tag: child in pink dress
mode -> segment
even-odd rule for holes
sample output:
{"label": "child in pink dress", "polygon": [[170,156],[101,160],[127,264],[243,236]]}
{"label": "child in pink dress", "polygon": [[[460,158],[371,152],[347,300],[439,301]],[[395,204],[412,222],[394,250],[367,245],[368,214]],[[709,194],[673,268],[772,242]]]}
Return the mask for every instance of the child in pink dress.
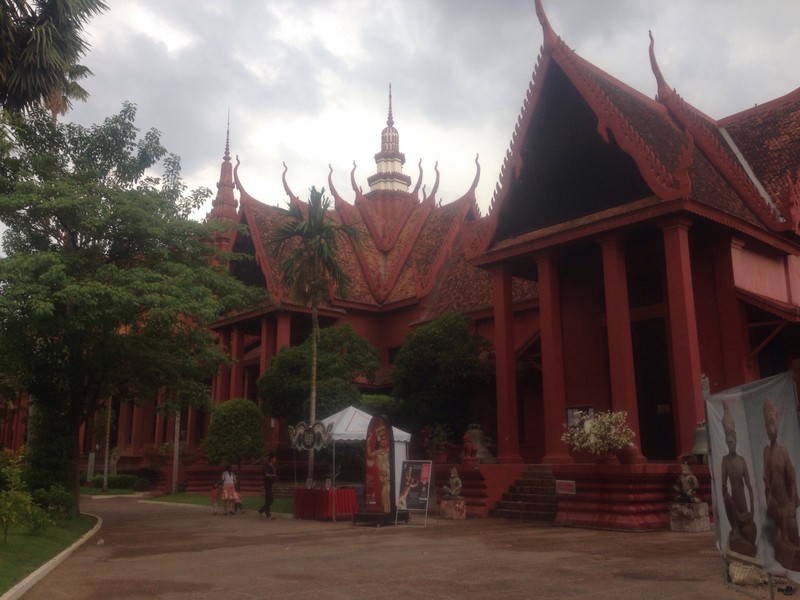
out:
{"label": "child in pink dress", "polygon": [[212,515],[217,515],[217,506],[220,496],[220,486],[219,482],[215,481],[212,485],[210,494],[212,510]]}
{"label": "child in pink dress", "polygon": [[243,506],[242,505],[241,498],[239,490],[235,489],[233,493],[234,495],[234,514],[238,512],[244,514]]}

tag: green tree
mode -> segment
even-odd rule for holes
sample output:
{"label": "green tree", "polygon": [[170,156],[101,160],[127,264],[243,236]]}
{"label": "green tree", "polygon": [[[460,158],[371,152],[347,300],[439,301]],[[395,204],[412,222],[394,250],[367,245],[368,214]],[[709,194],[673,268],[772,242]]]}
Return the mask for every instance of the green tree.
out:
{"label": "green tree", "polygon": [[[358,377],[371,382],[378,366],[377,350],[355,332],[348,323],[338,326],[321,329],[317,357],[317,411],[323,415],[330,415],[351,404],[358,404],[361,395],[356,384]],[[300,346],[282,348],[258,382],[264,409],[272,417],[285,419],[294,424],[309,414],[311,354],[312,338],[310,337]]]}
{"label": "green tree", "polygon": [[[313,186],[310,190],[308,205],[304,206],[297,202],[291,203],[288,209],[282,209],[283,218],[273,232],[273,254],[280,262],[280,273],[283,286],[288,290],[295,301],[310,307],[312,320],[309,407],[309,426],[316,421],[317,381],[317,353],[320,331],[318,310],[321,303],[330,299],[331,291],[335,288],[341,297],[346,297],[350,282],[339,262],[337,252],[340,241],[346,236],[358,241],[358,230],[345,224],[335,222],[326,215],[331,206],[331,200],[324,195],[324,188],[318,191]],[[313,479],[314,453],[310,449],[308,459],[308,479]]]}
{"label": "green tree", "polygon": [[393,372],[395,387],[392,395],[404,401],[410,425],[419,428],[436,424],[444,426],[455,432],[463,431],[466,425],[468,401],[472,395],[483,393],[488,377],[487,366],[481,359],[481,355],[489,346],[487,340],[472,333],[472,321],[464,315],[451,313],[418,328],[409,334],[395,361]]}
{"label": "green tree", "polygon": [[0,528],[3,534],[3,546],[7,543],[8,531],[12,525],[26,519],[33,506],[33,501],[31,496],[26,490],[22,476],[21,458],[16,458],[12,460],[5,460],[0,470],[2,477],[3,485],[0,489]]}
{"label": "green tree", "polygon": [[76,82],[90,73],[87,68],[77,63],[89,48],[81,31],[91,18],[108,8],[102,0],[41,0],[34,2],[23,0],[3,0],[0,4],[0,106],[15,113],[37,105],[44,106],[54,114],[63,114],[72,98],[85,99],[86,93]]}
{"label": "green tree", "polygon": [[[191,221],[190,214],[211,193],[205,189],[186,194],[177,157],[165,156],[163,179],[146,174],[166,154],[155,129],[141,136],[135,125],[135,106],[126,103],[120,113],[91,128],[56,123],[41,109],[13,120],[14,162],[8,169],[0,199],[0,220],[8,226],[2,241],[6,256],[0,259],[0,363],[4,374],[30,393],[36,421],[29,455],[31,470],[48,484],[60,483],[72,492],[78,509],[78,433],[81,426],[107,398],[151,400],[162,390],[173,405],[207,404],[210,399],[209,379],[227,358],[206,326],[231,310],[254,304],[263,294],[238,282],[225,267],[227,257],[219,256],[211,241],[219,226]],[[69,440],[60,448],[47,445],[49,440]],[[63,459],[71,464],[65,473]]]}
{"label": "green tree", "polygon": [[386,394],[362,394],[360,401],[360,406],[363,410],[372,415],[381,415],[386,416],[391,423],[401,427],[407,427],[409,423],[409,419],[403,402],[394,396]]}
{"label": "green tree", "polygon": [[240,471],[242,461],[263,457],[266,452],[263,432],[264,416],[255,403],[247,399],[233,399],[214,406],[213,415],[204,444],[205,452],[211,464],[229,463],[238,465]]}

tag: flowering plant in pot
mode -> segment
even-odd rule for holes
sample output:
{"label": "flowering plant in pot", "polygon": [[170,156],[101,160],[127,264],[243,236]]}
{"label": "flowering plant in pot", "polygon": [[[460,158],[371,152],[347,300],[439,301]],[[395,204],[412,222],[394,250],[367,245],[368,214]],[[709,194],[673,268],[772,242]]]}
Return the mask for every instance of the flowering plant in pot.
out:
{"label": "flowering plant in pot", "polygon": [[446,454],[446,452],[450,444],[451,432],[447,426],[439,424],[434,424],[425,428],[423,431],[424,446],[428,454],[432,459],[443,462],[447,459],[442,459],[442,455]]}
{"label": "flowering plant in pot", "polygon": [[609,411],[594,413],[580,411],[576,413],[574,421],[570,424],[565,424],[565,431],[562,436],[562,440],[572,449],[578,452],[586,452],[598,456],[604,456],[613,455],[622,450],[632,446],[635,434],[628,424],[626,411]]}

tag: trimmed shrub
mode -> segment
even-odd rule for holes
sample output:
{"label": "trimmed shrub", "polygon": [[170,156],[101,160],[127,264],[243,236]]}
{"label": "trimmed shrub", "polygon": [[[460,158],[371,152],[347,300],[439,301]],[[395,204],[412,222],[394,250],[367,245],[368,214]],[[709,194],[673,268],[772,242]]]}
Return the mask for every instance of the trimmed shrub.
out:
{"label": "trimmed shrub", "polygon": [[46,489],[34,490],[32,494],[33,500],[36,505],[44,510],[51,516],[55,518],[62,518],[68,516],[73,511],[73,496],[67,489],[59,485],[53,485]]}
{"label": "trimmed shrub", "polygon": [[36,534],[56,524],[50,517],[47,511],[32,502],[29,507],[25,520],[26,525],[31,533]]}
{"label": "trimmed shrub", "polygon": [[[109,475],[107,482],[109,488],[124,489],[132,489],[139,478],[137,476],[128,474],[119,474],[117,475]],[[92,479],[92,486],[98,488],[103,488],[103,474],[99,475],[95,475]]]}

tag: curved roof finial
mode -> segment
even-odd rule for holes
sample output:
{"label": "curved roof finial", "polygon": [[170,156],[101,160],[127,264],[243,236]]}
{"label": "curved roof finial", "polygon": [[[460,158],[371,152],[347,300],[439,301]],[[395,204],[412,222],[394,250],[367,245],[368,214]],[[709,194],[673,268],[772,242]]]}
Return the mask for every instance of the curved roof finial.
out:
{"label": "curved roof finial", "polygon": [[436,161],[434,166],[434,170],[436,174],[434,185],[431,192],[431,197],[435,196],[435,195],[438,191],[440,179],[440,174],[438,168],[438,161]]}
{"label": "curved roof finial", "polygon": [[294,195],[289,186],[287,182],[286,173],[287,175],[288,168],[285,162],[283,162],[284,169],[282,175],[282,181],[285,192],[290,199],[290,201],[298,202],[299,200],[296,195]]}
{"label": "curved roof finial", "polygon": [[419,176],[416,184],[414,189],[412,193],[413,194],[418,197],[418,193],[422,182],[423,172],[422,163],[422,159],[420,158],[418,165],[419,172]]}
{"label": "curved roof finial", "polygon": [[657,101],[665,102],[675,94],[675,91],[669,87],[659,67],[655,56],[654,43],[654,38],[651,30],[648,31],[650,39],[649,52],[651,67],[657,82]]}
{"label": "curved roof finial", "polygon": [[543,29],[543,51],[546,53],[550,53],[557,47],[559,38],[558,37],[552,28],[544,11],[541,0],[535,0],[535,10],[539,21]]}
{"label": "curved roof finial", "polygon": [[476,169],[476,173],[472,184],[469,191],[474,193],[477,188],[480,178],[480,171],[479,154],[476,154],[475,161]]}

